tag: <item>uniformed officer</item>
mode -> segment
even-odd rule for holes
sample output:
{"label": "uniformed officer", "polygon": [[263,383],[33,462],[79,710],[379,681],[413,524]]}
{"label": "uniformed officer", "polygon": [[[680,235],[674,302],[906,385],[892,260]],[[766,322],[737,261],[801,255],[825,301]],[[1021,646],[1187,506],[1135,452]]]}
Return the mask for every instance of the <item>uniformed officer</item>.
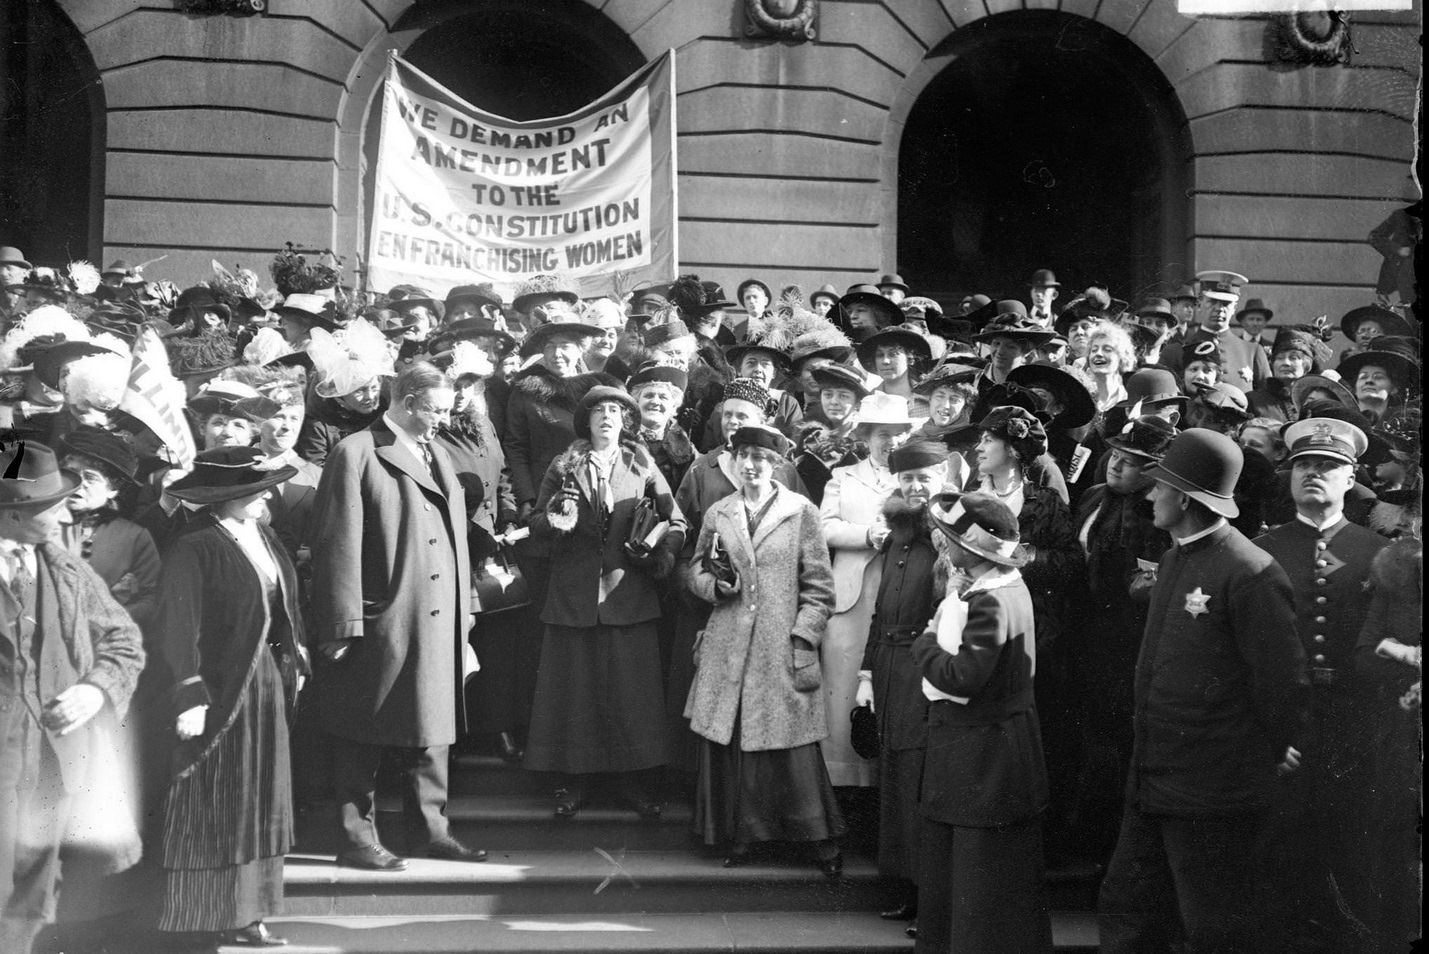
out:
{"label": "uniformed officer", "polygon": [[1143,472],[1156,482],[1150,492],[1155,527],[1171,534],[1174,544],[1159,564],[1134,680],[1132,758],[1121,830],[1099,897],[1099,928],[1102,954],[1146,954],[1169,951],[1179,934],[1189,954],[1246,954],[1258,950],[1255,846],[1276,790],[1277,774],[1295,770],[1291,744],[1299,738],[1305,703],[1305,660],[1296,631],[1291,587],[1284,570],[1228,523],[1239,514],[1233,495],[1244,461],[1239,447],[1226,435],[1194,427],[1175,437],[1162,460]]}
{"label": "uniformed officer", "polygon": [[1354,424],[1331,418],[1308,418],[1289,425],[1284,433],[1292,469],[1291,490],[1297,516],[1254,541],[1285,569],[1293,586],[1298,630],[1309,665],[1312,717],[1294,747],[1304,754],[1301,770],[1282,781],[1285,797],[1271,820],[1270,860],[1279,897],[1271,909],[1283,918],[1276,939],[1282,950],[1357,952],[1356,909],[1371,911],[1374,882],[1366,863],[1365,792],[1365,698],[1355,676],[1353,657],[1370,601],[1370,571],[1375,555],[1389,542],[1377,533],[1349,522],[1344,515],[1345,495],[1353,487],[1356,462],[1367,448],[1367,436]]}
{"label": "uniformed officer", "polygon": [[[1199,292],[1194,320],[1201,330],[1218,341],[1225,360],[1220,379],[1245,393],[1257,387],[1271,375],[1267,355],[1257,344],[1243,340],[1230,332],[1231,320],[1243,285],[1249,280],[1234,272],[1211,270],[1197,273]],[[1179,346],[1173,343],[1162,350],[1162,363],[1179,371],[1186,361]]]}

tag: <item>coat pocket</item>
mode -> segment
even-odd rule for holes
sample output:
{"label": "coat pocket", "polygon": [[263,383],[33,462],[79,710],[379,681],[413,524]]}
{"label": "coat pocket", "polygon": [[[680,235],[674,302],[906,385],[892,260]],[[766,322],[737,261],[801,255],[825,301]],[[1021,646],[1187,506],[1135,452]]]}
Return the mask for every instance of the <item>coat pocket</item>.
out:
{"label": "coat pocket", "polygon": [[817,650],[808,650],[792,648],[792,669],[794,688],[800,692],[811,692],[820,688],[821,682],[821,672],[819,662],[819,656]]}
{"label": "coat pocket", "polygon": [[700,629],[695,635],[692,647],[692,657],[693,665],[698,669],[701,648],[706,636],[706,629]]}

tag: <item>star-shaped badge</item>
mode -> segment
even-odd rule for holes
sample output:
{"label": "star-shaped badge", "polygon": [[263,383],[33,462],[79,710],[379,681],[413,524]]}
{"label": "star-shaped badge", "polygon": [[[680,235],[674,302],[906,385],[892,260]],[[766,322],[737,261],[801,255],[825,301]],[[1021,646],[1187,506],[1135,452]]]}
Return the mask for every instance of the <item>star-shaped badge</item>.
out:
{"label": "star-shaped badge", "polygon": [[1251,367],[1247,366],[1240,369],[1240,375],[1242,379],[1248,382],[1253,381],[1253,372]]}
{"label": "star-shaped badge", "polygon": [[1186,595],[1185,610],[1194,618],[1208,612],[1209,595],[1202,592],[1199,586],[1194,590]]}

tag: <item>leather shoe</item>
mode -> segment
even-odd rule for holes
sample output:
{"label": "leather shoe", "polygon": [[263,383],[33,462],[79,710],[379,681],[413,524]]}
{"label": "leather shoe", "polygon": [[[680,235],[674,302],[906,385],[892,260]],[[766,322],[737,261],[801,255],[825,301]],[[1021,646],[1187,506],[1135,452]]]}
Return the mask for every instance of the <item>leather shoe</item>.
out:
{"label": "leather shoe", "polygon": [[879,916],[882,920],[897,921],[911,921],[915,919],[917,914],[917,906],[913,903],[904,903],[895,908],[881,912]]}
{"label": "leather shoe", "polygon": [[500,732],[497,739],[497,753],[502,760],[510,764],[518,764],[523,760],[524,753],[509,732]]}
{"label": "leather shoe", "polygon": [[555,793],[556,802],[554,812],[557,817],[573,817],[582,805],[584,798],[584,792],[579,788],[558,788]]}
{"label": "leather shoe", "polygon": [[831,857],[818,860],[818,866],[820,870],[827,878],[834,879],[839,878],[843,872],[843,859],[841,853],[836,853]]}
{"label": "leather shoe", "polygon": [[287,939],[271,933],[261,921],[257,921],[241,929],[235,931],[219,932],[218,941],[221,946],[264,947],[280,947],[288,944]]}
{"label": "leather shoe", "polygon": [[916,923],[909,926],[905,929],[905,934],[908,938],[917,940],[918,934],[918,928]]}
{"label": "leather shoe", "polygon": [[345,851],[337,855],[337,862],[340,866],[379,871],[399,871],[407,869],[408,864],[406,860],[395,855],[380,844],[372,844]]}
{"label": "leather shoe", "polygon": [[453,838],[449,837],[428,844],[424,852],[427,857],[436,859],[463,862],[485,862],[488,856],[485,850],[469,848]]}

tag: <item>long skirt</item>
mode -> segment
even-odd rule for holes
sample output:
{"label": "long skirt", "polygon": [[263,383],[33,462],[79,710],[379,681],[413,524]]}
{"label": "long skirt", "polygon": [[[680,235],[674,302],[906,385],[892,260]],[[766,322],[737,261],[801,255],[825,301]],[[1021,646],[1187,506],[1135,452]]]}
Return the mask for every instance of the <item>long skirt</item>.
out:
{"label": "long skirt", "polygon": [[700,737],[693,732],[684,713],[695,671],[693,652],[698,633],[707,625],[712,608],[709,604],[676,599],[674,633],[665,691],[666,717],[670,742],[670,767],[691,775],[699,770]]}
{"label": "long skirt", "polygon": [[737,714],[729,745],[700,739],[700,763],[694,821],[695,832],[706,845],[747,844],[770,841],[813,842],[840,837],[847,831],[817,742],[789,749],[742,751],[740,747],[740,722]]}
{"label": "long skirt", "polygon": [[545,629],[529,737],[526,744],[524,766],[530,770],[574,774],[631,772],[662,766],[669,760],[657,629],[654,621],[622,626],[567,627],[550,624]]}
{"label": "long skirt", "polygon": [[819,648],[822,680],[829,734],[820,744],[832,784],[836,786],[872,786],[875,781],[876,764],[861,757],[852,749],[850,716],[858,684],[857,674],[861,666],[877,596],[881,573],[876,570],[882,565],[875,560],[864,572],[862,590],[858,599],[848,610],[833,615],[828,622],[825,636]]}
{"label": "long skirt", "polygon": [[[206,734],[179,746],[175,761],[185,768],[170,782],[165,809],[162,865],[165,869],[165,891],[159,929],[166,931],[223,931],[239,928],[282,912],[283,857],[293,841],[292,794],[284,692],[280,672],[266,644],[259,644],[252,672],[227,729],[210,725],[220,736]],[[195,761],[195,745],[204,753]]]}
{"label": "long skirt", "polygon": [[884,750],[879,757],[879,825],[877,861],[879,873],[884,877],[917,881],[921,818],[918,807],[925,750],[921,748],[899,750]]}

